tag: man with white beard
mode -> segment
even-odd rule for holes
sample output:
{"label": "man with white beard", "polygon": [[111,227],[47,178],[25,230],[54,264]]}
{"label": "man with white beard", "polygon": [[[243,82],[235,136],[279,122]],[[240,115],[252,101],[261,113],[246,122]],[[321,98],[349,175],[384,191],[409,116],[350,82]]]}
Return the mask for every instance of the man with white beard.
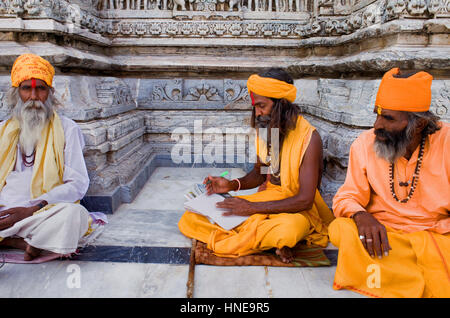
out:
{"label": "man with white beard", "polygon": [[18,57],[13,66],[11,74],[12,86],[6,95],[6,102],[11,111],[11,117],[0,124],[0,247],[12,247],[24,250],[24,260],[28,261],[34,259],[44,250],[63,255],[75,252],[79,241],[87,232],[92,221],[87,210],[79,204],[89,187],[89,179],[83,155],[84,140],[80,128],[71,120],[56,113],[55,109],[59,104],[55,97],[52,85],[54,70],[49,62],[35,54],[25,54]]}

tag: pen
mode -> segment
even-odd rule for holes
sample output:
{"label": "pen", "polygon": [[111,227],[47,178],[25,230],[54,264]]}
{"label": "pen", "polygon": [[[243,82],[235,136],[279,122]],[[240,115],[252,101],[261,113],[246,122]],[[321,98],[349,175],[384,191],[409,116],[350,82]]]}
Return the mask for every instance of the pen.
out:
{"label": "pen", "polygon": [[[229,172],[228,171],[224,171],[224,172],[220,174],[220,177],[225,177]],[[209,180],[205,183],[207,184],[211,183],[211,180]]]}

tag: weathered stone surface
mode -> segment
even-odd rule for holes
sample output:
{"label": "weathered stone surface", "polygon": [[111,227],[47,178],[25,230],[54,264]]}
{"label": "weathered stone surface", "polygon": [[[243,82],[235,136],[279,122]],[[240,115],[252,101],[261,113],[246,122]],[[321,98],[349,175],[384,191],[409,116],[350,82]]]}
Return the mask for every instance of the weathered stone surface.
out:
{"label": "weathered stone surface", "polygon": [[[87,201],[94,210],[96,202],[112,211],[122,202],[128,202],[133,199],[156,165],[176,165],[172,157],[174,145],[188,149],[195,164],[227,165],[226,158],[233,158],[233,165],[240,164],[241,155],[248,159],[251,149],[247,138],[251,109],[246,83],[248,75],[273,66],[283,67],[293,75],[299,94],[296,101],[309,121],[317,128],[323,139],[325,168],[321,189],[326,201],[330,206],[333,195],[345,179],[349,148],[354,139],[374,122],[373,106],[382,73],[393,67],[416,70],[427,70],[434,76],[431,109],[445,121],[450,121],[450,50],[449,46],[450,14],[447,0],[415,0],[295,1],[175,0],[162,1],[56,0],[7,0],[0,2],[0,120],[6,119],[9,111],[4,104],[4,96],[10,85],[9,72],[16,57],[22,53],[33,52],[49,60],[56,68],[54,86],[58,97],[65,106],[58,111],[79,123],[86,140],[85,156],[91,180]],[[227,152],[227,147],[215,147],[217,141],[226,142],[227,137],[242,140],[233,144],[233,151]],[[247,160],[243,165],[247,171],[252,166]],[[220,157],[222,161],[206,162]],[[197,133],[200,124],[203,134]],[[192,161],[181,165],[192,166]]]}

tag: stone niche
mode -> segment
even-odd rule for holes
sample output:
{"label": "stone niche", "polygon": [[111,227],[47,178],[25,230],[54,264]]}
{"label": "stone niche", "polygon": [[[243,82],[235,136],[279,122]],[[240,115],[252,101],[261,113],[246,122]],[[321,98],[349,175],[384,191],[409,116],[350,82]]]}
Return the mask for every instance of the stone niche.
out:
{"label": "stone niche", "polygon": [[[344,182],[350,145],[361,132],[371,127],[374,121],[373,106],[381,75],[394,66],[410,70],[426,70],[434,76],[432,110],[445,121],[450,122],[450,42],[449,38],[450,8],[446,0],[135,0],[7,0],[0,3],[0,120],[7,118],[9,111],[4,103],[4,96],[10,85],[9,71],[16,57],[22,53],[33,52],[49,60],[57,69],[54,84],[57,95],[64,105],[60,112],[76,121],[80,125],[86,141],[85,156],[91,180],[89,191],[83,202],[89,209],[111,213],[122,203],[132,201],[157,166],[191,166],[241,167],[248,170],[253,166],[250,159],[252,131],[248,129],[251,109],[246,83],[248,76],[269,67],[282,67],[292,74],[299,92],[296,102],[301,108],[305,116],[319,131],[323,139],[325,170],[320,190],[330,207],[335,190]],[[181,162],[173,159],[174,146],[189,151]],[[219,149],[214,142],[237,140],[233,149]]]}

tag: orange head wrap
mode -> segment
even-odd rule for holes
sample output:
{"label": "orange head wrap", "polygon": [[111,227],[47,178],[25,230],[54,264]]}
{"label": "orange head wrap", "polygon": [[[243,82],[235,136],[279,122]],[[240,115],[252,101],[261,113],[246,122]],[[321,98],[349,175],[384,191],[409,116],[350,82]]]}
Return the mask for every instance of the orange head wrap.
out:
{"label": "orange head wrap", "polygon": [[45,81],[47,85],[51,87],[53,78],[55,71],[51,64],[46,60],[39,56],[34,54],[23,54],[17,58],[13,65],[11,73],[11,81],[13,87],[18,87],[23,81],[28,80],[33,78],[38,79]]}
{"label": "orange head wrap", "polygon": [[248,93],[252,92],[259,95],[266,97],[279,99],[284,98],[291,102],[295,102],[297,92],[297,88],[293,85],[283,81],[272,78],[261,77],[253,73],[248,79],[247,83]]}
{"label": "orange head wrap", "polygon": [[399,73],[399,68],[393,68],[384,75],[380,84],[376,99],[375,106],[390,110],[416,112],[424,112],[429,110],[431,102],[431,85],[433,77],[429,74],[425,72],[419,72],[407,78],[397,78],[393,76]]}

